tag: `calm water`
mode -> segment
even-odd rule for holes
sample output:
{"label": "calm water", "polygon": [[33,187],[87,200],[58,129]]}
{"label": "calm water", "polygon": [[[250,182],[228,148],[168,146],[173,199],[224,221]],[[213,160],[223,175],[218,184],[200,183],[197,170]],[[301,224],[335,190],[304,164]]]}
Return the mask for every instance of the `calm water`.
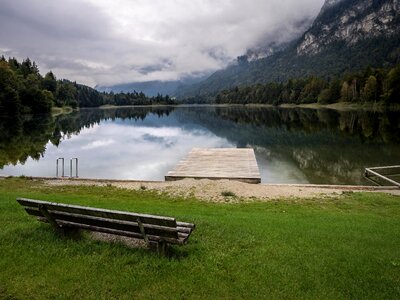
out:
{"label": "calm water", "polygon": [[57,157],[66,158],[66,175],[69,175],[69,158],[79,157],[79,173],[80,177],[156,180],[163,180],[165,174],[171,169],[194,147],[254,147],[264,183],[318,183],[341,184],[368,184],[363,177],[363,169],[368,166],[392,165],[400,163],[400,112],[347,111],[341,112],[330,110],[227,107],[181,107],[177,108],[133,108],[84,110],[54,118],[48,116],[18,119],[0,118],[0,175],[55,176]]}

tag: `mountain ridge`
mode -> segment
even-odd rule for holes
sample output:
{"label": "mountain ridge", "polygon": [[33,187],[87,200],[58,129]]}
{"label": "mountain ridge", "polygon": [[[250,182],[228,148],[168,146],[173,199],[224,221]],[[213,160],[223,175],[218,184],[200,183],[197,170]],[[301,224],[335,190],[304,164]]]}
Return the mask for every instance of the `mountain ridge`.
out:
{"label": "mountain ridge", "polygon": [[268,57],[253,61],[241,60],[225,69],[216,72],[202,82],[189,86],[181,88],[178,94],[179,98],[191,98],[212,99],[219,91],[239,86],[271,82],[281,82],[293,78],[312,76],[331,77],[339,76],[346,72],[360,70],[369,65],[373,67],[385,67],[392,66],[400,62],[400,19],[399,15],[400,7],[399,0],[327,0],[311,27],[295,42],[285,49]]}

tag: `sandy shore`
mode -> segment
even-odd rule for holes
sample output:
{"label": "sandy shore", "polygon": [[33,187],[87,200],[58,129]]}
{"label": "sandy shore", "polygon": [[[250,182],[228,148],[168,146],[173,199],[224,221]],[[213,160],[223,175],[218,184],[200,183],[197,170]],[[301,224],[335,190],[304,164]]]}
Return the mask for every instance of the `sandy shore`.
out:
{"label": "sandy shore", "polygon": [[189,198],[194,197],[202,201],[215,202],[231,202],[252,201],[257,200],[266,201],[276,199],[311,198],[315,198],[336,197],[347,192],[376,192],[387,193],[400,196],[400,189],[396,187],[379,187],[357,186],[308,185],[274,184],[249,184],[235,181],[225,180],[209,180],[205,179],[201,180],[187,179],[167,182],[141,181],[96,180],[82,180],[78,179],[70,180],[61,180],[53,179],[51,180],[45,180],[45,184],[53,186],[64,185],[114,186],[119,188],[137,190],[150,190],[168,194],[168,195]]}

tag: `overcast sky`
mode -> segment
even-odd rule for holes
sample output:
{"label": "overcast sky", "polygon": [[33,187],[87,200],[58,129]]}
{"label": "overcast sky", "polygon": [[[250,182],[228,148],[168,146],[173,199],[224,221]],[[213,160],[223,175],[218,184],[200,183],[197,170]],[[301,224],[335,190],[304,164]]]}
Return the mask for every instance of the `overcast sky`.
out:
{"label": "overcast sky", "polygon": [[315,18],[325,0],[112,0],[65,0],[61,1],[47,0],[0,0],[0,53],[6,56],[14,56],[20,59],[28,57],[37,62],[42,73],[52,70],[58,78],[66,78],[92,86],[154,80],[173,80],[190,75],[197,75],[224,67],[236,57],[243,54],[249,49],[274,41],[283,42],[299,32],[299,23],[306,19]]}

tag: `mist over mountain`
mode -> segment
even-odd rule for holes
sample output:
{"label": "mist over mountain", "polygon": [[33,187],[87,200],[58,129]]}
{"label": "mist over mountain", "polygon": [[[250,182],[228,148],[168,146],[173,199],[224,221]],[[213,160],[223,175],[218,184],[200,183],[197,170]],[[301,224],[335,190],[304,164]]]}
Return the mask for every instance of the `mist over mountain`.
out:
{"label": "mist over mountain", "polygon": [[[277,1],[254,2],[252,6],[252,16],[248,16],[242,21],[234,21],[234,25],[226,29],[215,39],[222,43],[225,39],[224,35],[233,30],[238,33],[222,46],[206,48],[201,51],[213,60],[218,61],[219,66],[194,72],[188,72],[175,77],[178,79],[144,80],[135,80],[134,76],[131,81],[124,79],[125,83],[117,84],[100,84],[95,87],[98,91],[128,92],[139,91],[153,97],[159,93],[174,96],[191,85],[197,84],[205,80],[217,70],[233,65],[242,59],[249,61],[254,61],[268,57],[285,49],[298,40],[311,25],[317,14],[321,0],[305,0],[303,9],[299,2],[288,1],[277,4]],[[168,58],[160,64],[137,69],[143,76],[166,70],[174,66],[173,58]],[[242,45],[238,51],[229,53],[223,48],[232,43]],[[190,59],[190,64],[200,64],[193,51],[185,53]],[[214,39],[207,35],[196,37],[207,42]],[[262,18],[255,17],[260,14],[256,7],[265,12]],[[272,9],[279,9],[274,15]],[[251,25],[247,23],[256,23],[260,25]],[[175,51],[182,51],[179,47]]]}
{"label": "mist over mountain", "polygon": [[181,88],[178,93],[181,98],[194,97],[211,98],[219,91],[237,86],[271,82],[282,82],[291,78],[305,77],[313,75],[328,78],[341,75],[346,72],[363,69],[368,66],[375,67],[390,67],[400,62],[400,0],[326,0],[319,14],[312,24],[296,41],[261,59],[254,59],[250,56],[243,56],[225,69],[216,72],[202,82]]}
{"label": "mist over mountain", "polygon": [[271,35],[271,33],[263,39],[256,45],[248,49],[245,54],[245,58],[249,61],[253,61],[264,58],[268,57],[289,47],[292,43],[297,41],[311,25],[314,19],[308,17],[293,23],[283,24],[281,28],[277,29]]}
{"label": "mist over mountain", "polygon": [[[281,26],[273,30],[269,31],[265,38],[261,40],[256,45],[249,48],[244,55],[240,56],[235,60],[230,62],[231,66],[242,60],[249,61],[254,61],[271,56],[291,46],[303,34],[305,30],[309,28],[313,21],[313,19],[306,17],[300,21],[290,22],[286,24],[281,24]],[[186,76],[178,80],[163,81],[159,80],[140,82],[134,82],[112,85],[98,85],[94,88],[101,92],[142,92],[150,96],[155,96],[159,94],[175,96],[182,90],[206,80],[213,72],[204,72],[204,73]]]}

